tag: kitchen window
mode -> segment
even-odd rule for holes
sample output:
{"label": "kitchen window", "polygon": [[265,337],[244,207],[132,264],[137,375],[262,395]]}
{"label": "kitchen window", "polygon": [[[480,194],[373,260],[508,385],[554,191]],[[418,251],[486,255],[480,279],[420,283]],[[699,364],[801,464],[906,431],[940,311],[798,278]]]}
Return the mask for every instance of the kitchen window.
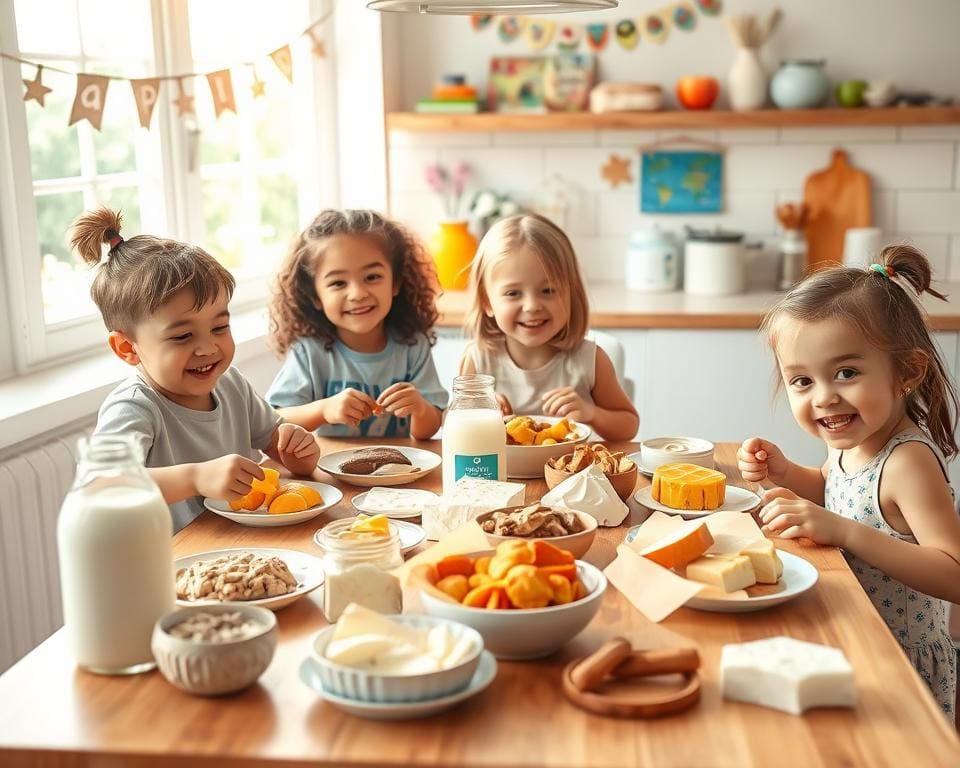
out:
{"label": "kitchen window", "polygon": [[[4,173],[0,218],[13,349],[0,350],[0,378],[103,346],[104,329],[88,291],[95,273],[70,252],[66,232],[75,216],[100,204],[123,210],[123,235],[157,234],[201,245],[231,270],[238,282],[234,309],[264,303],[270,276],[291,238],[324,204],[336,204],[334,186],[318,181],[317,166],[335,167],[333,142],[319,139],[336,131],[336,109],[316,109],[319,94],[334,90],[330,60],[313,57],[309,40],[298,35],[328,10],[329,0],[286,0],[282,3],[241,0],[0,0],[0,50],[44,65],[45,105],[23,100],[22,79],[34,80],[37,67],[3,60],[2,105],[7,131],[0,134]],[[192,72],[202,73],[230,67],[237,113],[225,111],[217,118],[206,77],[185,78],[183,88],[194,100],[195,114],[179,115],[173,101],[180,95],[176,79],[163,81],[148,131],[140,126],[130,83],[123,79],[109,82],[100,132],[85,120],[68,126],[78,71],[131,78]],[[293,59],[293,83],[288,82],[266,54],[289,42]],[[316,28],[332,53],[332,24]],[[262,80],[264,94],[255,98],[251,85]]]}

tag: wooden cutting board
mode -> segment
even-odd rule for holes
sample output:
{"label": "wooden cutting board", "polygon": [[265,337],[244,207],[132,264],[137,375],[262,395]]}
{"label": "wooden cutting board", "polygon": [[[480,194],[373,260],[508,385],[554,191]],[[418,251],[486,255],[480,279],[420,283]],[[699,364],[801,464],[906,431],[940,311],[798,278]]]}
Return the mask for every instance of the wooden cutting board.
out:
{"label": "wooden cutting board", "polygon": [[804,191],[804,201],[808,207],[809,215],[806,230],[808,245],[808,268],[815,269],[841,263],[845,231],[850,228],[872,226],[872,196],[870,178],[866,172],[854,168],[850,163],[846,152],[840,149],[834,149],[830,166],[812,174],[806,180]]}

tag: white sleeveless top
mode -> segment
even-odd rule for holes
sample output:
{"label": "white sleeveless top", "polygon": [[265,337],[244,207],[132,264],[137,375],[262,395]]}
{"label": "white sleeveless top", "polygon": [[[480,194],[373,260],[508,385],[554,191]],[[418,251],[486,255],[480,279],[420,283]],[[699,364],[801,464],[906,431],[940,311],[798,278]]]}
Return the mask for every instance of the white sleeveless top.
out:
{"label": "white sleeveless top", "polygon": [[526,415],[543,414],[541,398],[547,391],[561,387],[572,387],[585,402],[593,403],[592,392],[595,383],[596,367],[596,342],[585,338],[579,346],[569,351],[556,353],[553,358],[540,368],[529,370],[522,369],[512,360],[503,341],[498,341],[493,349],[485,349],[472,342],[468,347],[467,354],[472,361],[477,373],[492,375],[495,379],[495,391],[507,397],[515,414]]}
{"label": "white sleeveless top", "polygon": [[[949,719],[953,723],[957,669],[957,655],[947,629],[947,606],[945,601],[929,596],[898,581],[854,555],[844,552],[847,562],[868,596]],[[926,444],[937,458],[946,477],[946,463],[938,448],[925,433],[910,430],[896,434],[874,458],[858,470],[848,473],[842,468],[842,452],[831,460],[825,484],[825,508],[846,518],[876,529],[892,537],[915,544],[915,537],[898,532],[887,523],[880,510],[879,486],[884,466],[894,448],[906,442],[916,441]]]}

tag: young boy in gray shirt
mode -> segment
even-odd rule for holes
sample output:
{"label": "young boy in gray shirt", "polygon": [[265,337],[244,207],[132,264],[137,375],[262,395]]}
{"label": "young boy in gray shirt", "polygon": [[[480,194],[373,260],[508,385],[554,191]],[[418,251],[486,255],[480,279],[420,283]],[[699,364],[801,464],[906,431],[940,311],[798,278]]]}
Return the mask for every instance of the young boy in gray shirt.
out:
{"label": "young boy in gray shirt", "polygon": [[[174,531],[183,527],[202,512],[199,496],[235,501],[248,493],[253,480],[265,478],[259,463],[262,451],[297,475],[311,475],[321,451],[312,435],[297,425],[284,423],[231,363],[236,349],[230,330],[228,305],[235,285],[230,273],[201,248],[143,234],[126,241],[120,236],[120,213],[101,208],[76,220],[71,235],[71,245],[88,264],[100,266],[90,291],[108,330],[108,344],[116,355],[137,369],[137,373],[120,384],[107,398],[100,409],[95,434],[121,434],[129,436],[141,447],[147,469],[171,508]],[[110,245],[106,261],[101,264],[101,242]]]}

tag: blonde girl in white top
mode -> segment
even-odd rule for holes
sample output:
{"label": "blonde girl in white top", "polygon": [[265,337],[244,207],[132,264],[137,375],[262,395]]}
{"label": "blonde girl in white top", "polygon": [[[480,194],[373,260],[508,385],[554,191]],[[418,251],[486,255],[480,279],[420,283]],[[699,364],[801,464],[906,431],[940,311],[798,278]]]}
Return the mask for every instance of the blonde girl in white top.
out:
{"label": "blonde girl in white top", "polygon": [[505,414],[561,416],[589,425],[605,440],[629,440],[636,435],[640,421],[635,407],[620,385],[609,357],[591,341],[585,339],[589,313],[588,304],[575,253],[567,236],[547,218],[532,214],[522,214],[498,221],[481,241],[471,269],[470,288],[475,298],[466,323],[474,338],[461,360],[460,373],[483,373],[495,376],[498,398]]}

